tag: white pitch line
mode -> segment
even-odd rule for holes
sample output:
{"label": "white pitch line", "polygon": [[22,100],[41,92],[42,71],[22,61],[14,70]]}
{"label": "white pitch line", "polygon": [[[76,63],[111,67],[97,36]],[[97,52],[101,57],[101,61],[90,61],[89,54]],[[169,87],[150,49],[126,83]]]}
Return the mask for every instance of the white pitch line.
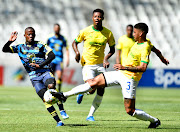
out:
{"label": "white pitch line", "polygon": [[0,108],[0,110],[10,110],[12,109],[6,108]]}

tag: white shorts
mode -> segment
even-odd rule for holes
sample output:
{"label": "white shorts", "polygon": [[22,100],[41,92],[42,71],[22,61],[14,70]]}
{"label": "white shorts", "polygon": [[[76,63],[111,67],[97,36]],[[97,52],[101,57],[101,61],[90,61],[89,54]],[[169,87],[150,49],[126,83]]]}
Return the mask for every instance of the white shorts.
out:
{"label": "white shorts", "polygon": [[107,84],[107,86],[119,85],[117,84],[121,85],[122,89],[122,93],[124,98],[133,99],[135,99],[136,95],[136,88],[139,82],[140,81],[135,81],[134,79],[130,79],[125,76],[121,71],[109,71],[111,72],[107,72],[103,73]]}
{"label": "white shorts", "polygon": [[85,81],[89,79],[92,79],[98,75],[106,71],[104,67],[103,68],[103,64],[99,64],[95,65],[87,65],[83,66],[82,73],[84,82]]}

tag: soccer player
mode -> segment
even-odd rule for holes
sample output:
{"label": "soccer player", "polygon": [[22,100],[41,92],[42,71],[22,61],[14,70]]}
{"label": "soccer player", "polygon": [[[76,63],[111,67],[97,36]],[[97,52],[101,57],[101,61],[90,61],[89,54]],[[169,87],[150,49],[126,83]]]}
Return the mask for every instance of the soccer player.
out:
{"label": "soccer player", "polygon": [[[25,43],[17,44],[19,45],[14,45],[10,46],[17,38],[18,32],[12,32],[12,33],[9,40],[4,46],[2,50],[3,52],[16,53],[18,54],[24,67],[28,73],[33,86],[35,88],[36,92],[41,99],[43,100],[44,93],[48,90],[46,89],[55,89],[55,79],[53,75],[50,71],[50,67],[49,65],[51,61],[55,58],[55,56],[51,48],[39,41],[35,41],[35,32],[34,28],[30,27],[28,27],[25,29],[25,33],[24,35],[25,39]],[[48,111],[52,116],[57,123],[57,126],[63,126],[64,124],[60,119],[53,105],[47,103],[43,101]],[[56,104],[60,107],[59,104],[61,104],[60,101]],[[47,54],[47,60],[45,57]]]}
{"label": "soccer player", "polygon": [[[84,41],[83,54],[82,52],[81,64],[83,67],[82,71],[83,79],[86,82],[98,75],[106,71],[104,70],[109,67],[109,64],[108,59],[114,54],[115,50],[115,41],[112,32],[108,29],[102,26],[102,22],[104,18],[104,11],[100,9],[95,9],[93,12],[92,21],[93,19],[93,25],[91,25],[80,31],[79,35],[78,35],[74,41],[73,40],[72,46],[76,54],[75,59],[78,63],[80,60],[80,53],[77,46],[80,42]],[[104,92],[104,87],[97,89],[97,93],[94,99],[88,115],[86,119],[88,121],[95,121],[93,115],[100,105],[101,104]],[[104,50],[105,52],[106,43],[110,44],[109,45],[110,50],[108,54],[104,57]],[[77,96],[77,102],[80,104],[82,100],[83,95],[81,94]],[[95,92],[94,90],[89,93],[92,94]]]}
{"label": "soccer player", "polygon": [[[128,55],[129,52],[131,48],[135,43],[135,41],[133,35],[133,26],[131,25],[127,25],[126,30],[127,34],[122,36],[119,38],[117,46],[116,45],[117,51],[116,60],[116,64],[120,64],[124,66],[126,62]],[[158,49],[154,46],[152,44],[152,48],[151,51],[153,51],[160,59],[165,65],[168,65],[169,63],[169,61],[165,58],[162,56],[162,54],[159,49]],[[147,41],[151,41],[147,38],[146,37]]]}
{"label": "soccer player", "polygon": [[[54,76],[56,72],[58,78],[57,81],[58,87],[57,91],[60,91],[61,89],[62,80],[63,74],[63,49],[65,46],[66,50],[66,67],[68,67],[69,63],[69,52],[67,42],[63,35],[60,34],[60,29],[61,29],[59,24],[55,23],[57,24],[54,24],[54,34],[51,34],[47,41],[48,46],[52,48],[55,55],[55,59],[50,63],[52,64],[50,64],[53,71]],[[63,118],[64,119],[68,119],[69,117],[67,113],[66,113],[64,109],[63,104],[59,104],[60,108],[60,113]]]}
{"label": "soccer player", "polygon": [[51,34],[48,39],[47,42],[48,46],[52,48],[55,55],[55,59],[51,62],[51,65],[53,72],[56,72],[58,78],[57,82],[58,86],[58,91],[62,90],[61,89],[62,80],[63,74],[63,49],[65,46],[66,50],[66,65],[64,66],[68,67],[69,65],[69,48],[67,44],[67,42],[64,36],[60,34],[61,27],[60,26],[57,22],[55,25],[54,23],[54,34]]}
{"label": "soccer player", "polygon": [[141,120],[148,121],[150,121],[150,124],[148,128],[155,128],[159,126],[161,124],[159,119],[152,116],[139,109],[136,109],[135,104],[136,94],[136,90],[138,83],[142,76],[143,72],[145,72],[147,68],[149,61],[149,56],[151,52],[152,46],[151,42],[146,40],[146,36],[148,32],[148,26],[144,23],[139,23],[134,26],[134,31],[133,35],[136,42],[132,47],[128,55],[127,61],[125,67],[120,64],[116,64],[115,63],[114,68],[116,71],[105,72],[101,74],[90,80],[84,84],[78,86],[67,92],[61,93],[51,93],[58,98],[63,101],[66,101],[66,98],[77,94],[87,92],[92,90],[93,89],[99,89],[102,87],[106,87],[114,85],[121,85],[124,99],[124,104],[126,112],[131,116]]}
{"label": "soccer player", "polygon": [[120,64],[124,65],[127,59],[128,54],[132,46],[134,45],[135,41],[133,35],[133,25],[129,25],[131,24],[127,25],[126,30],[127,34],[122,36],[118,39],[118,43],[116,47],[117,51],[116,60],[116,64]]}

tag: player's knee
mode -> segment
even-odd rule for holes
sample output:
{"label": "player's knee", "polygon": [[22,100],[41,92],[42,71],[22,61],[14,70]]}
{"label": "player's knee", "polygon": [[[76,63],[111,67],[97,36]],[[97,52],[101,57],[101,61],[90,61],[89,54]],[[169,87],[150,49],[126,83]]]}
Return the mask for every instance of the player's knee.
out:
{"label": "player's knee", "polygon": [[97,91],[97,93],[99,96],[103,96],[104,94],[104,92],[105,88],[98,88]]}
{"label": "player's knee", "polygon": [[131,116],[132,116],[135,110],[130,108],[126,108],[126,113],[130,115]]}
{"label": "player's knee", "polygon": [[55,89],[55,84],[48,84],[48,89]]}

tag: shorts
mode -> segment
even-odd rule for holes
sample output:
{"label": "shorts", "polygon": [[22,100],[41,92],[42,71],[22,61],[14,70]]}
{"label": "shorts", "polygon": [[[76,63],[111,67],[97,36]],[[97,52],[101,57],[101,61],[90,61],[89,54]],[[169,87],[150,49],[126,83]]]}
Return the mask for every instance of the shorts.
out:
{"label": "shorts", "polygon": [[54,72],[58,70],[61,71],[63,70],[63,62],[59,62],[58,64],[52,63],[50,64],[51,66],[52,71]]}
{"label": "shorts", "polygon": [[135,81],[134,79],[130,79],[127,77],[119,70],[120,71],[112,71],[103,73],[104,75],[107,86],[120,85],[121,85],[122,89],[122,93],[124,98],[133,99],[137,98],[136,97],[136,89],[138,85],[139,81]]}
{"label": "shorts", "polygon": [[41,89],[47,88],[45,89],[47,89],[48,84],[53,84],[51,83],[56,84],[55,81],[55,79],[52,73],[50,72],[46,72],[41,75],[37,77],[32,78],[31,81],[32,84],[36,91],[37,94]]}
{"label": "shorts", "polygon": [[87,79],[92,79],[98,75],[106,71],[104,67],[103,68],[103,64],[99,64],[95,65],[87,65],[83,66],[82,73],[84,82],[85,81],[89,80]]}

